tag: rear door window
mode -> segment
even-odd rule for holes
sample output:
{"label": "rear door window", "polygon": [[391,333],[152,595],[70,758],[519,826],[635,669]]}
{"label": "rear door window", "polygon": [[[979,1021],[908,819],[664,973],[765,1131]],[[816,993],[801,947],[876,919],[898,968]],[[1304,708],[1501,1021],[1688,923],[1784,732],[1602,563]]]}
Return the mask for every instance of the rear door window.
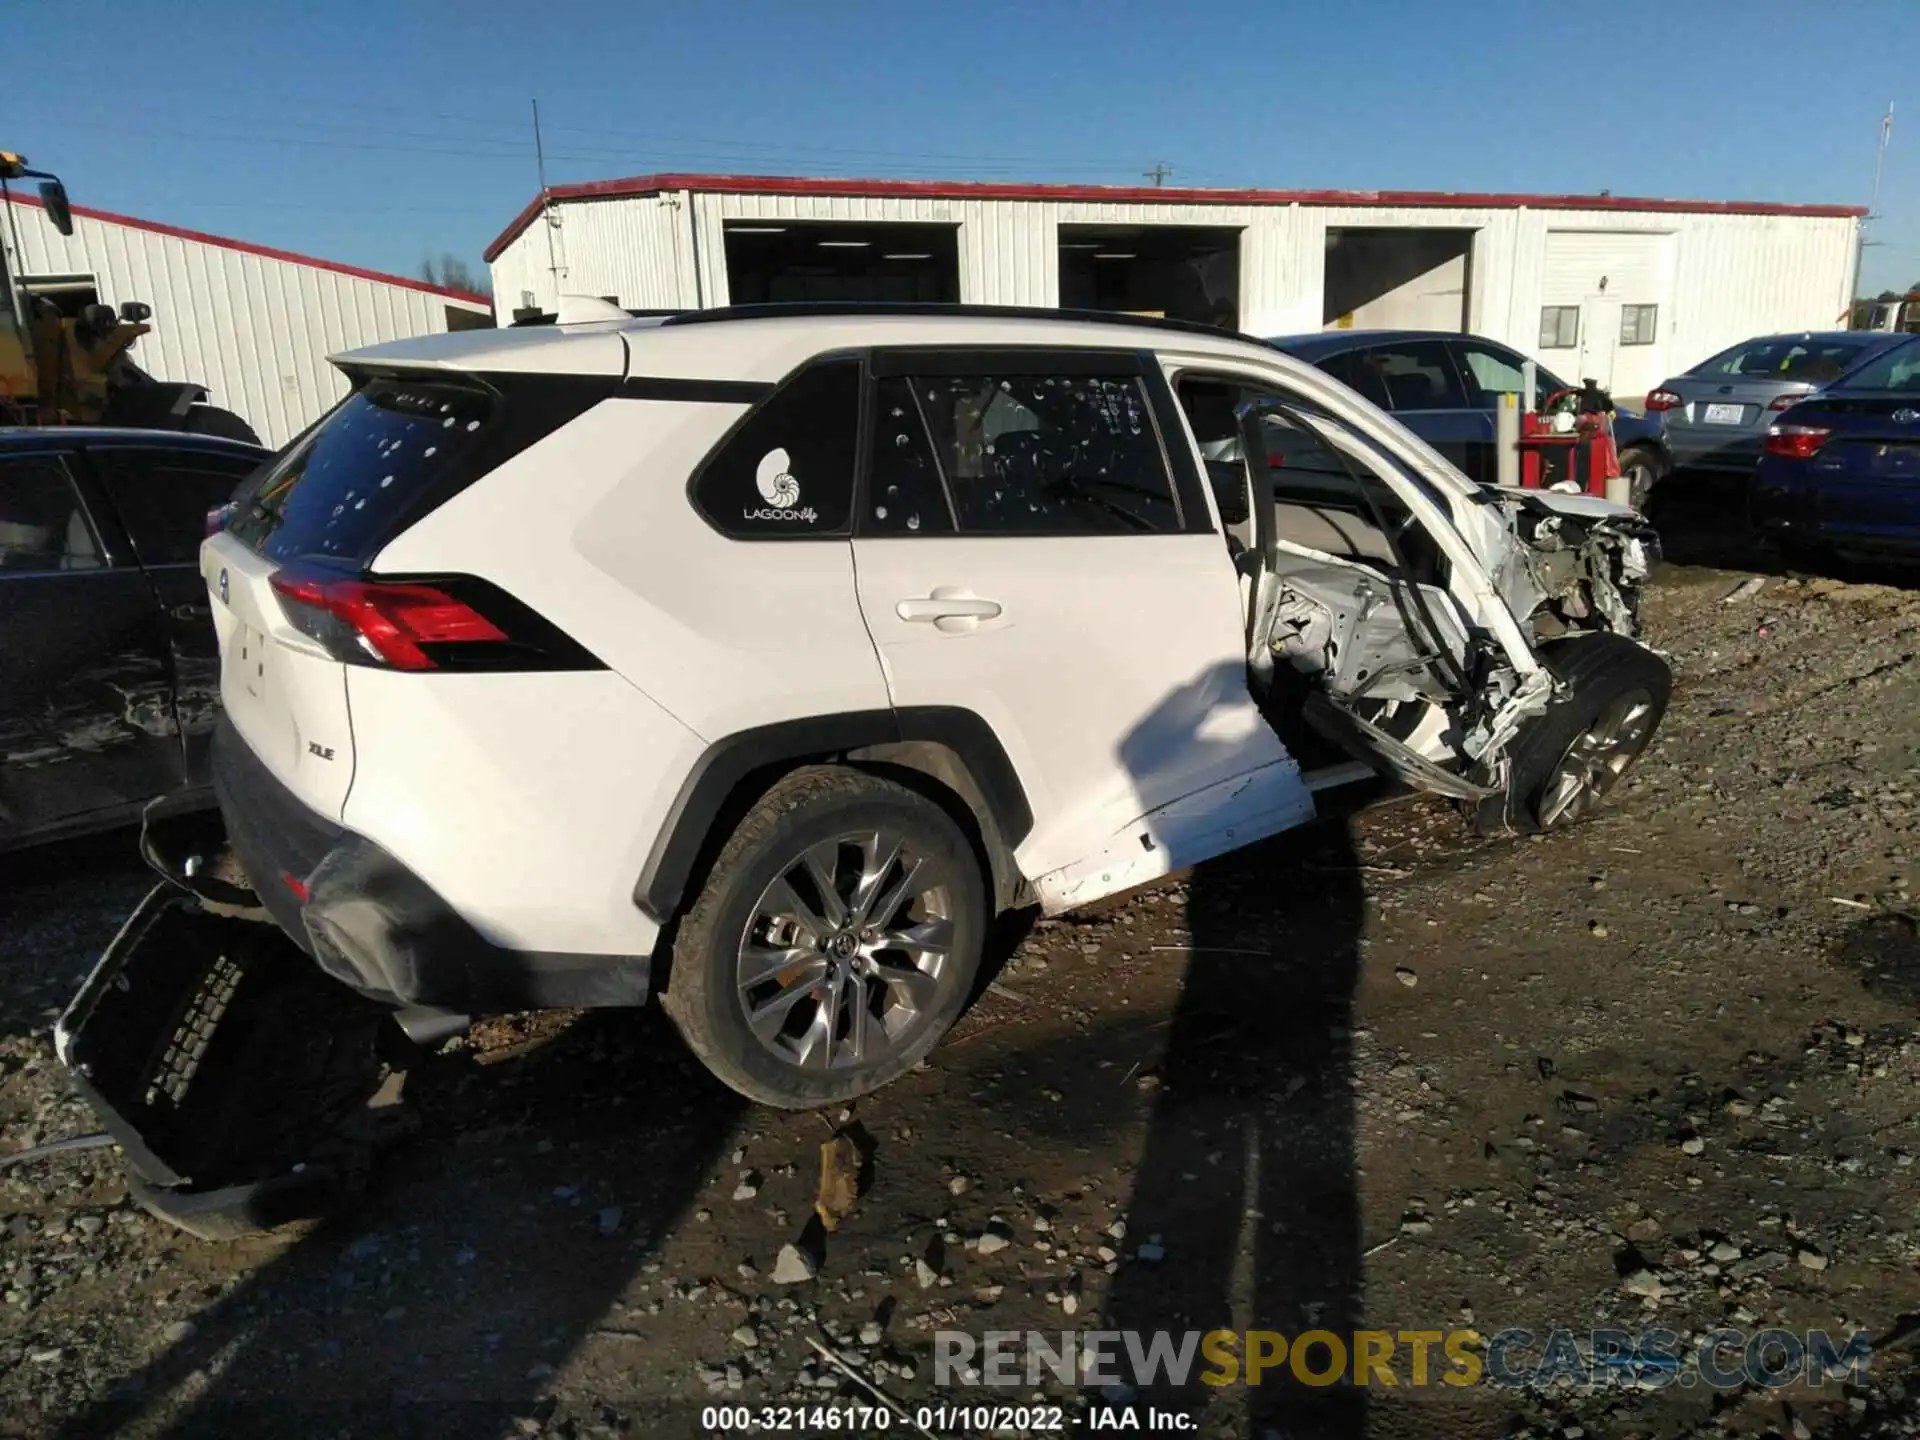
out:
{"label": "rear door window", "polygon": [[915,375],[907,379],[920,416],[924,418],[932,456],[947,486],[958,532],[1016,535],[1071,535],[1173,533],[1182,529],[1182,514],[1144,384],[1138,374],[972,374]]}
{"label": "rear door window", "polygon": [[1445,345],[1437,341],[1408,341],[1388,343],[1333,356],[1319,366],[1378,406],[1393,412],[1467,409],[1467,399]]}
{"label": "rear door window", "polygon": [[480,387],[456,382],[373,380],[362,386],[244,492],[229,530],[258,553],[278,561],[309,558],[364,563],[408,518],[475,476],[468,464],[494,415],[493,395]]}
{"label": "rear door window", "polygon": [[913,381],[901,375],[877,379],[874,392],[866,509],[862,522],[863,534],[882,535],[949,534],[954,530],[954,517],[940,465],[934,453]]}
{"label": "rear door window", "polygon": [[[1461,364],[1469,404],[1479,409],[1495,409],[1500,395],[1521,394],[1523,387],[1523,358],[1513,352],[1479,341],[1459,340],[1450,343]],[[1535,400],[1562,388],[1561,382],[1544,369],[1536,368],[1536,384],[1539,395],[1531,398],[1523,397],[1523,408],[1530,408]]]}
{"label": "rear door window", "polygon": [[0,571],[37,573],[98,569],[106,565],[99,540],[63,462],[57,457],[36,455],[0,459]]}
{"label": "rear door window", "polygon": [[207,513],[231,500],[239,483],[258,466],[245,458],[159,450],[129,449],[91,452],[97,474],[129,534],[139,561],[147,566],[195,563],[204,534]]}

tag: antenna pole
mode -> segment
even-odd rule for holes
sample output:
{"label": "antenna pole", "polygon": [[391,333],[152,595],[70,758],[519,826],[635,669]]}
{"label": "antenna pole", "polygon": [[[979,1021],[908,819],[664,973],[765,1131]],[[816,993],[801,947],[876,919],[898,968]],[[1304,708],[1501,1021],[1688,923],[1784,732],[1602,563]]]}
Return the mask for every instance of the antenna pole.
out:
{"label": "antenna pole", "polygon": [[539,120],[538,102],[536,98],[531,102],[538,177],[541,196],[542,218],[549,256],[549,268],[554,286],[556,308],[558,303],[558,278],[559,272],[553,232],[554,228],[550,193],[544,169],[544,153]]}

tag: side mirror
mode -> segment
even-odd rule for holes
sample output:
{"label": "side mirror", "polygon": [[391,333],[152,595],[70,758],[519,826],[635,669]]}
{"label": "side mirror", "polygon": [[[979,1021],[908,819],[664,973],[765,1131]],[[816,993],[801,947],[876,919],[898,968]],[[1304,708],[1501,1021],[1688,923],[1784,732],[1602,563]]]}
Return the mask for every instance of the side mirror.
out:
{"label": "side mirror", "polygon": [[71,236],[73,232],[73,222],[70,204],[62,182],[56,180],[46,180],[39,185],[38,192],[49,220],[62,236]]}
{"label": "side mirror", "polygon": [[122,304],[119,308],[119,317],[122,322],[130,324],[141,324],[148,320],[153,313],[151,306],[143,302],[131,301]]}

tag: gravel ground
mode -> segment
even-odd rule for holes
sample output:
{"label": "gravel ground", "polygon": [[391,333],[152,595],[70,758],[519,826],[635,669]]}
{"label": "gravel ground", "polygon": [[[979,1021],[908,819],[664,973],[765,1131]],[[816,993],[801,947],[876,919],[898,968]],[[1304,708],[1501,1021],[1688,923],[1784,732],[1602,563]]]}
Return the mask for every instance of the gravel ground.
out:
{"label": "gravel ground", "polygon": [[[996,981],[927,1065],[845,1115],[785,1115],[746,1106],[703,1076],[654,1014],[510,1017],[422,1061],[408,1081],[420,1130],[388,1155],[365,1199],[335,1219],[219,1246],[174,1233],[129,1205],[115,1151],[70,1153],[0,1170],[0,1435],[686,1435],[714,1403],[825,1402],[855,1393],[804,1342],[821,1337],[907,1405],[964,1399],[1103,1401],[1052,1378],[1007,1393],[935,1388],[934,1331],[1131,1329],[1619,1329],[1812,1328],[1889,1338],[1861,1383],[1806,1389],[1408,1387],[1226,1386],[1141,1396],[1219,1436],[1884,1435],[1917,1433],[1903,1328],[1920,1306],[1914,1173],[1920,944],[1911,900],[1920,801],[1920,595],[1882,585],[1770,578],[1759,594],[1724,604],[1740,573],[1670,566],[1649,598],[1649,638],[1671,654],[1680,680],[1662,735],[1614,806],[1579,830],[1529,842],[1475,842],[1445,805],[1407,800],[1269,844],[1081,920],[1011,927]],[[51,1056],[49,1023],[147,882],[124,835],[0,860],[0,1155],[96,1128]],[[833,1234],[807,1233],[822,1145],[838,1129],[865,1152],[863,1193]],[[792,1244],[817,1254],[816,1276],[785,1282]]]}

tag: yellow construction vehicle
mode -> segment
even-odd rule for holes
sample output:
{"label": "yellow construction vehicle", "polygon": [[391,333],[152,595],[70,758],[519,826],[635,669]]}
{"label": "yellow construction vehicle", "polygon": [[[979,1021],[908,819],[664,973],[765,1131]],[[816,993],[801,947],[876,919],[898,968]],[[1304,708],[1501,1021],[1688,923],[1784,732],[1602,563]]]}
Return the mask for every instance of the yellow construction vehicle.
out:
{"label": "yellow construction vehicle", "polygon": [[34,179],[47,221],[64,237],[73,234],[73,216],[63,183],[54,175],[30,168],[23,156],[0,150],[0,290],[0,425],[109,425],[201,433],[260,443],[251,425],[231,411],[207,403],[208,393],[202,384],[156,380],[133,361],[128,349],[150,329],[151,308],[138,301],[114,307],[100,303],[90,284],[59,283],[74,277],[47,277],[42,283],[20,273],[21,242],[8,182]]}

